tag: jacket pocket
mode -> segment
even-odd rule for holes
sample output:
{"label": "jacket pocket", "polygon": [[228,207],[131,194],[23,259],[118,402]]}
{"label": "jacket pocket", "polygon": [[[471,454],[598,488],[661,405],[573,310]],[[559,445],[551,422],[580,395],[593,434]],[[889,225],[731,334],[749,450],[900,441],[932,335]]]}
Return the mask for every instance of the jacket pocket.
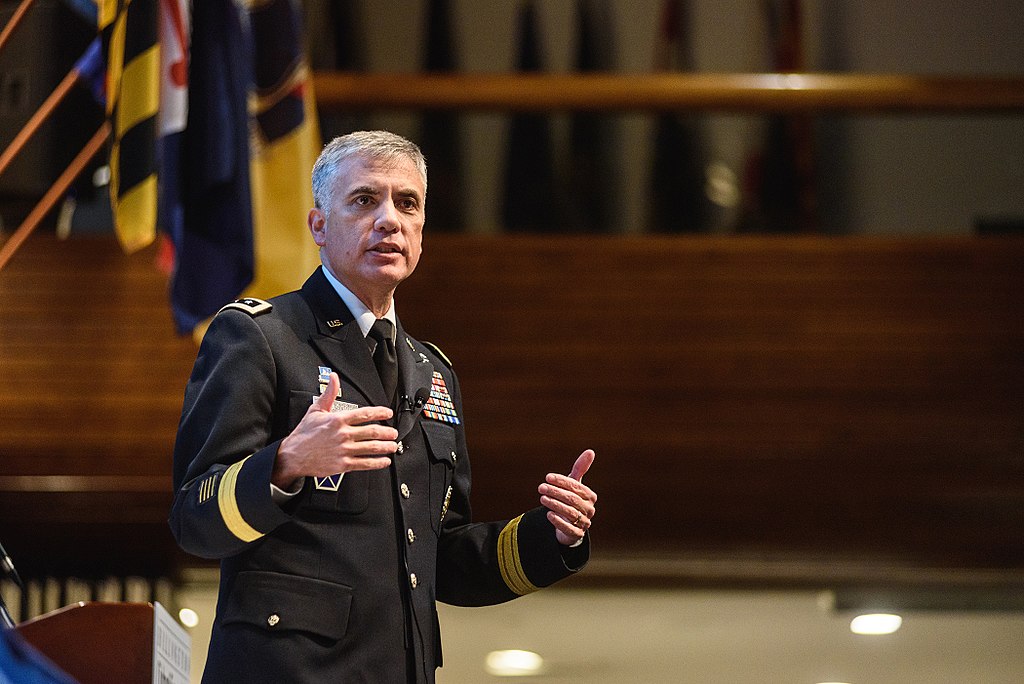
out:
{"label": "jacket pocket", "polygon": [[352,589],[345,585],[294,575],[264,571],[244,571],[237,574],[224,611],[223,624],[241,623],[261,628],[269,632],[301,631],[336,641],[346,634],[352,598]]}
{"label": "jacket pocket", "polygon": [[422,428],[427,442],[430,459],[429,468],[431,515],[431,523],[435,533],[440,534],[441,527],[451,496],[450,488],[452,487],[454,472],[459,456],[456,451],[455,430],[448,425],[431,421],[422,421]]}
{"label": "jacket pocket", "polygon": [[[301,499],[302,506],[321,512],[328,512],[349,515],[364,513],[369,505],[369,478],[365,473],[351,472],[342,476],[338,474],[323,478],[307,477]],[[291,429],[301,421],[315,397],[308,391],[292,390],[289,396]]]}

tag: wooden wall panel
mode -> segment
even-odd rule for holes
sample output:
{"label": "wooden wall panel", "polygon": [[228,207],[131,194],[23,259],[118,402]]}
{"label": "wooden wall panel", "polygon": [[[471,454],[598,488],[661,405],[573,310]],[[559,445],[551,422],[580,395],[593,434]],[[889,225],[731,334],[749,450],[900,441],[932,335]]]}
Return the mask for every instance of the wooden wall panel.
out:
{"label": "wooden wall panel", "polygon": [[[1012,578],[1024,568],[1024,244],[1013,239],[493,237],[428,235],[419,271],[398,292],[399,315],[410,332],[439,344],[454,361],[462,384],[474,475],[474,505],[479,518],[507,516],[535,503],[535,486],[549,469],[567,469],[580,449],[594,447],[599,457],[588,479],[600,493],[600,514],[595,522],[596,560],[659,557],[687,560],[704,569],[702,579],[764,581],[772,564],[801,563],[803,580],[853,567],[934,576],[934,570]],[[194,346],[172,333],[163,278],[153,269],[151,252],[126,258],[109,241],[78,239],[63,243],[38,235],[0,276],[0,537],[12,553],[29,556],[39,535],[24,535],[28,519],[44,519],[57,539],[69,529],[91,537],[106,552],[172,564],[180,558],[165,547],[171,444]]]}
{"label": "wooden wall panel", "polygon": [[153,248],[129,257],[109,238],[75,238],[62,243],[46,233],[33,236],[0,274],[0,537],[24,574],[160,574],[180,559],[165,521],[170,503],[171,450],[184,386],[195,352],[193,341],[175,336],[166,299],[166,278],[155,268]]}
{"label": "wooden wall panel", "polygon": [[419,271],[400,293],[400,312],[407,327],[448,350],[462,378],[475,473],[475,503],[485,518],[530,504],[534,484],[549,468],[566,468],[580,448],[593,446],[599,457],[590,479],[601,494],[601,510],[595,533],[600,549],[626,555],[648,552],[704,558],[814,561],[814,567],[868,562],[881,566],[1020,568],[1024,561],[1024,344],[1024,255],[1020,242],[809,238],[479,239],[451,245],[432,235]]}

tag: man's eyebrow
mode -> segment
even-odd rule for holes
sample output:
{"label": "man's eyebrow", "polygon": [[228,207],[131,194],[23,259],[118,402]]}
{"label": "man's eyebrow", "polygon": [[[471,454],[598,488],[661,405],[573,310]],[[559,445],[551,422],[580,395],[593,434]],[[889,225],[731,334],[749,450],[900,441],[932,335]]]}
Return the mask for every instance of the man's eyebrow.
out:
{"label": "man's eyebrow", "polygon": [[421,196],[420,195],[419,191],[413,188],[398,189],[395,194],[399,196],[406,197],[410,197],[419,200]]}
{"label": "man's eyebrow", "polygon": [[379,190],[371,186],[365,185],[361,185],[363,186],[358,186],[350,190],[348,194],[350,196],[367,194],[377,196],[381,193]]}

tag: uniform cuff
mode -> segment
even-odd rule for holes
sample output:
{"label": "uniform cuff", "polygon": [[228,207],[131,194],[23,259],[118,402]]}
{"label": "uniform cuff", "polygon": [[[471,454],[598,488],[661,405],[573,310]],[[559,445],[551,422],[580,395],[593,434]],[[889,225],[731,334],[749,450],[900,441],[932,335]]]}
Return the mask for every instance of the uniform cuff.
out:
{"label": "uniform cuff", "polygon": [[538,507],[511,521],[500,533],[498,543],[499,567],[503,578],[511,590],[519,595],[530,593],[567,577],[584,567],[589,557],[589,536],[585,536],[578,547],[564,546],[557,541],[554,527],[547,519],[545,508]]}
{"label": "uniform cuff", "polygon": [[218,493],[218,503],[223,520],[229,531],[240,540],[247,542],[255,541],[289,519],[274,501],[269,487],[278,445],[275,443],[230,466],[223,475]]}

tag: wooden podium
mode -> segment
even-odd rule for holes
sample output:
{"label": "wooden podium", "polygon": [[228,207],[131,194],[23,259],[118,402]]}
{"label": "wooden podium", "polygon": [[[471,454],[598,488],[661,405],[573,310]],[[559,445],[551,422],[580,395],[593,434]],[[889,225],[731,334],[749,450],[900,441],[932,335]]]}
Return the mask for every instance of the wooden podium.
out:
{"label": "wooden podium", "polygon": [[23,638],[65,672],[82,684],[189,684],[190,638],[160,604],[90,602],[73,604],[19,624],[16,628]]}

